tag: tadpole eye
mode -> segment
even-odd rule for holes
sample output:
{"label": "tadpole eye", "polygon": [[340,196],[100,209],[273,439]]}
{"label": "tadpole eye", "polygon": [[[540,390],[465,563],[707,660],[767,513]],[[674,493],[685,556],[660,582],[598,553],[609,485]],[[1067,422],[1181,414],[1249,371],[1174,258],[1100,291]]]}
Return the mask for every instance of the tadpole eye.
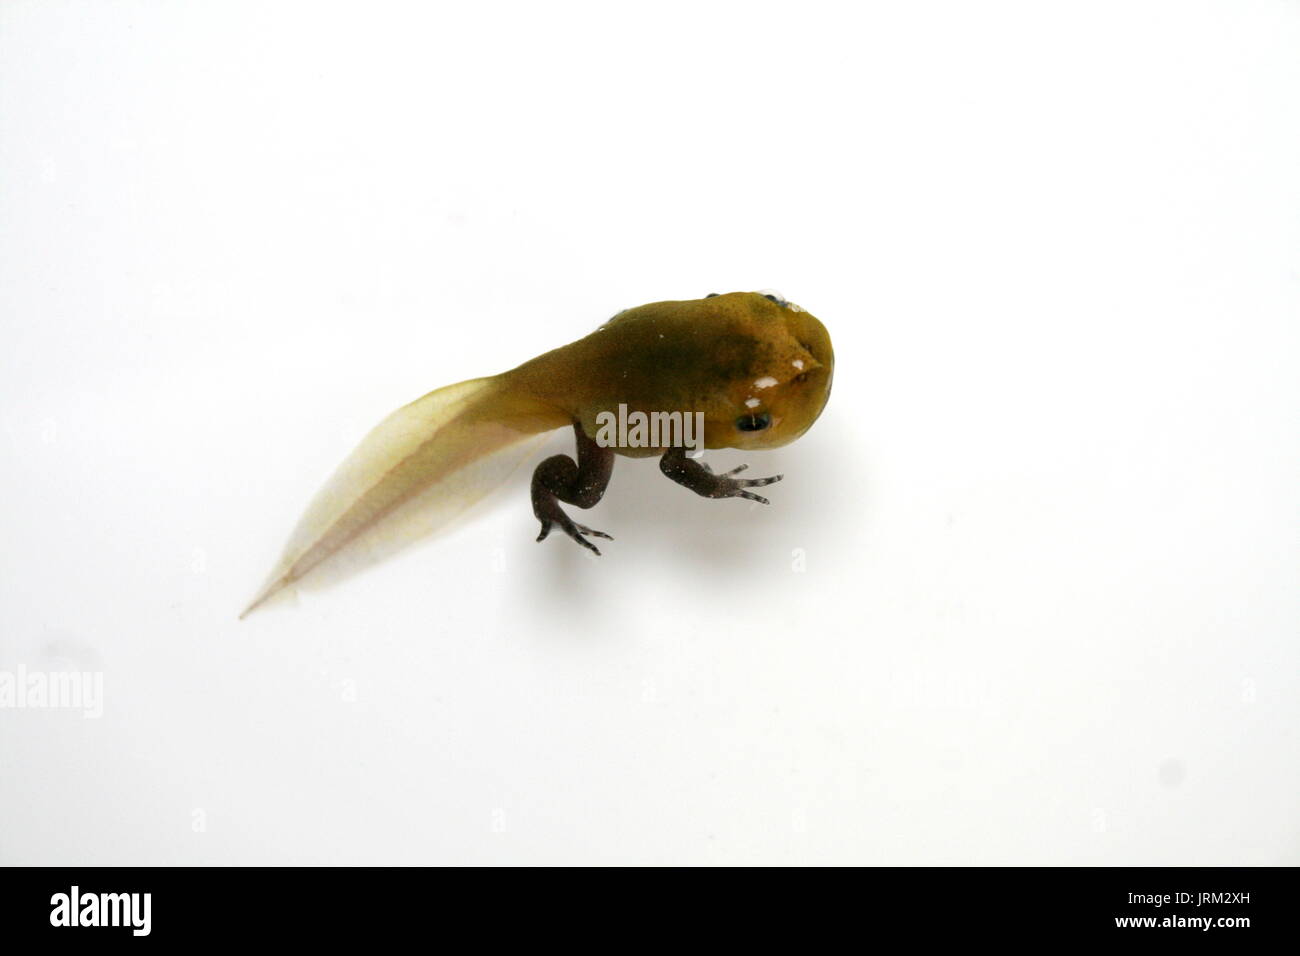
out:
{"label": "tadpole eye", "polygon": [[751,415],[743,415],[737,418],[736,423],[737,430],[751,432],[761,431],[769,427],[771,420],[769,413],[763,411],[763,413]]}

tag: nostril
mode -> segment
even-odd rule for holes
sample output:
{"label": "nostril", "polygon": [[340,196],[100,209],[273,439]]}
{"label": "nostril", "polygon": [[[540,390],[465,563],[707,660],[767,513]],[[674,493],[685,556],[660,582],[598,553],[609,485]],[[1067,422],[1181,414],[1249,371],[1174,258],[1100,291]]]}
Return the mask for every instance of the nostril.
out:
{"label": "nostril", "polygon": [[771,420],[769,413],[765,412],[760,414],[744,415],[740,416],[736,421],[736,426],[738,430],[749,432],[761,431],[769,427]]}

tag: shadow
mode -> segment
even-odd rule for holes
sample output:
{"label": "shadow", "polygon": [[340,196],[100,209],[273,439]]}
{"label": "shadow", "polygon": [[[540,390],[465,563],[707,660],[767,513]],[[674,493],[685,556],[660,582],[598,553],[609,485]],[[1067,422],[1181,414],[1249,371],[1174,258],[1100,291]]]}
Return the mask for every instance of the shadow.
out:
{"label": "shadow", "polygon": [[666,585],[704,600],[737,592],[752,600],[763,600],[763,583],[789,572],[793,551],[834,537],[845,507],[860,510],[869,506],[863,479],[852,470],[853,457],[842,454],[852,437],[828,421],[790,446],[770,451],[713,450],[703,457],[718,473],[748,462],[753,477],[782,474],[783,480],[764,489],[770,506],[741,499],[706,499],[676,484],[659,472],[658,459],[618,458],[605,498],[590,511],[565,507],[578,521],[613,535],[614,541],[600,541],[601,557],[555,534],[540,545],[537,559],[520,562],[528,570],[522,598],[538,613],[570,619],[575,634],[597,634],[617,630],[620,616],[646,610],[614,607],[603,610],[592,590],[616,583],[625,586],[628,574],[638,576],[652,589]]}

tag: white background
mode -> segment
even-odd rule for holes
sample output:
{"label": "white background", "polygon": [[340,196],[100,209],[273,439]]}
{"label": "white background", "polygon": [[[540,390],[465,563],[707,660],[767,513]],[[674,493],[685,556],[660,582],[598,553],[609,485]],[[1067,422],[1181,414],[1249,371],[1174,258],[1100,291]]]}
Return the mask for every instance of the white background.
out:
{"label": "white background", "polygon": [[[1300,864],[1300,553],[1300,257],[1300,5],[1237,0],[1214,3],[459,5],[5,2],[0,8],[0,669],[102,671],[105,712],[0,710],[0,863],[857,863]],[[799,443],[769,454],[711,453],[712,462],[787,474],[768,508],[696,498],[643,461],[619,461],[607,500],[581,519],[617,537],[595,561],[561,537],[537,545],[523,470],[469,522],[349,582],[236,622],[313,491],[375,421],[430,388],[511,367],[645,301],[771,287],[823,318],[837,349],[835,392],[821,421]]]}

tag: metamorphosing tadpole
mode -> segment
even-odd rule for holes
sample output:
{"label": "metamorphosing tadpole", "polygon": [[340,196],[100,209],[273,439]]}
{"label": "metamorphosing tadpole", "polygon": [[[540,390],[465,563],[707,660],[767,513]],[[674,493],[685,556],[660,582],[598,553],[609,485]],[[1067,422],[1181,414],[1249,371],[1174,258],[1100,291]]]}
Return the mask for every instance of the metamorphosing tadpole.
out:
{"label": "metamorphosing tadpole", "polygon": [[659,456],[662,473],[703,497],[768,501],[748,489],[777,482],[781,475],[756,480],[735,477],[746,465],[720,475],[687,454],[693,449],[781,447],[802,435],[819,416],[830,394],[834,360],[830,337],[818,318],[774,294],[738,292],[692,300],[658,302],[623,311],[589,335],[499,375],[471,380],[436,390],[393,413],[370,432],[313,500],[287,545],[279,564],[244,615],[331,559],[410,535],[425,523],[420,515],[432,508],[450,513],[482,496],[503,474],[487,479],[476,466],[534,436],[570,425],[576,433],[576,459],[558,454],[537,464],[531,487],[533,510],[541,525],[540,542],[555,528],[599,555],[588,537],[610,537],[573,521],[560,503],[588,509],[600,501],[611,475],[615,453],[631,457]]}

